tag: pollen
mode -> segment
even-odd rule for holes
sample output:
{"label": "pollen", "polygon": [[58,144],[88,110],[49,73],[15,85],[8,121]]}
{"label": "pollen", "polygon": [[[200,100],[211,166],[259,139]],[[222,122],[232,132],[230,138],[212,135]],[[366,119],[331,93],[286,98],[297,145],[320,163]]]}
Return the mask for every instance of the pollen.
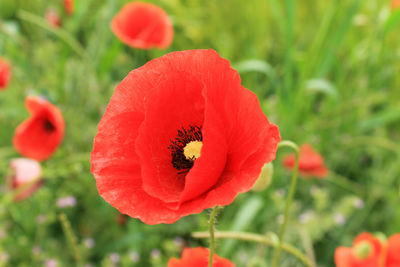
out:
{"label": "pollen", "polygon": [[200,157],[201,150],[203,143],[200,141],[192,141],[188,143],[187,143],[184,149],[183,153],[186,159],[189,160],[193,161]]}
{"label": "pollen", "polygon": [[173,166],[178,172],[178,177],[180,178],[185,176],[190,170],[193,166],[196,159],[200,157],[202,145],[203,138],[201,130],[201,126],[194,126],[190,125],[187,128],[183,127],[177,130],[177,134],[174,140],[170,140],[170,144],[168,147],[171,153],[171,162]]}

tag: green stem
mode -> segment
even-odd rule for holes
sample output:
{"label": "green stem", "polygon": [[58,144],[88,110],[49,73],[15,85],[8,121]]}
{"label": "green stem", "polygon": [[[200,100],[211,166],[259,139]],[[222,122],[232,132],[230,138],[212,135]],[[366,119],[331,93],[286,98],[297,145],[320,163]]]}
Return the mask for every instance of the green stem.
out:
{"label": "green stem", "polygon": [[272,267],[276,267],[278,265],[280,254],[282,249],[282,245],[285,232],[287,227],[288,221],[289,209],[293,199],[296,187],[298,174],[299,154],[299,150],[298,146],[294,143],[286,140],[287,141],[283,141],[278,144],[278,149],[282,147],[288,147],[294,150],[295,152],[296,159],[292,177],[288,196],[286,202],[284,213],[284,220],[280,230],[279,238],[279,242],[274,252]]}
{"label": "green stem", "polygon": [[[268,246],[277,247],[280,245],[265,236],[256,234],[243,232],[218,231],[214,233],[214,238],[219,239],[234,239],[251,242],[260,243]],[[306,256],[300,251],[296,248],[288,244],[281,244],[281,249],[291,254],[297,258],[305,265],[309,267],[313,267],[314,266]],[[210,234],[206,232],[195,232],[191,234],[195,238],[209,238]]]}
{"label": "green stem", "polygon": [[219,207],[215,206],[212,211],[210,215],[209,226],[209,233],[210,247],[209,266],[210,267],[214,266],[213,265],[213,258],[215,251],[215,236],[214,238],[215,223],[216,215],[217,217],[218,208]]}
{"label": "green stem", "polygon": [[70,247],[71,247],[73,254],[73,256],[77,264],[77,266],[82,266],[82,259],[77,243],[77,239],[72,230],[71,225],[65,213],[61,213],[60,215],[59,213],[59,219],[60,221],[65,235]]}
{"label": "green stem", "polygon": [[77,42],[71,34],[64,30],[59,28],[57,28],[50,26],[48,22],[44,19],[29,12],[22,10],[17,11],[17,16],[21,19],[27,21],[47,30],[48,31],[53,33],[54,34],[69,45],[77,54],[83,58],[88,61],[88,58],[84,48]]}

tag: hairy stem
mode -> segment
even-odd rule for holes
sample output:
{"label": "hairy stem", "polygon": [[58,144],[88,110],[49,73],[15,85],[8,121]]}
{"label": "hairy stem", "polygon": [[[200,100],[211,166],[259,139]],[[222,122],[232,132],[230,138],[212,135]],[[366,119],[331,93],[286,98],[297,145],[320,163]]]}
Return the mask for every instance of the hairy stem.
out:
{"label": "hairy stem", "polygon": [[209,263],[209,267],[212,267],[213,265],[213,258],[215,251],[215,238],[214,234],[215,228],[215,220],[217,215],[218,209],[218,208],[216,205],[212,210],[209,221],[209,232],[210,248]]}

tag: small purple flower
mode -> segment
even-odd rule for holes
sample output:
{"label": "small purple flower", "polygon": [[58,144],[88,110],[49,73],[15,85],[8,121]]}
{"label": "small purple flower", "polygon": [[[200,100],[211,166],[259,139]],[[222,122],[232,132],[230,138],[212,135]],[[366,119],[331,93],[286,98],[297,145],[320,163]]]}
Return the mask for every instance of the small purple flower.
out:
{"label": "small purple flower", "polygon": [[38,224],[42,224],[46,222],[46,215],[44,214],[40,214],[36,217],[36,221]]}
{"label": "small purple flower", "polygon": [[182,237],[175,237],[174,240],[174,244],[177,246],[175,247],[182,248],[184,245],[184,241]]}
{"label": "small purple flower", "polygon": [[0,262],[3,262],[4,263],[8,261],[9,259],[9,254],[8,254],[4,252],[0,254]]}
{"label": "small purple flower", "polygon": [[310,221],[314,215],[315,214],[314,211],[310,210],[308,210],[303,213],[299,215],[298,219],[300,223],[304,224]]}
{"label": "small purple flower", "polygon": [[95,243],[95,241],[91,238],[86,238],[84,241],[84,243],[85,247],[89,248],[89,249],[94,247]]}
{"label": "small purple flower", "polygon": [[60,208],[72,207],[76,205],[76,201],[75,197],[71,196],[68,196],[60,198],[57,201],[57,206]]}
{"label": "small purple flower", "polygon": [[47,259],[45,262],[45,266],[48,267],[57,267],[58,265],[56,260],[54,259]]}
{"label": "small purple flower", "polygon": [[284,189],[278,189],[274,192],[276,196],[280,198],[284,198],[286,194],[286,193]]}
{"label": "small purple flower", "polygon": [[334,219],[336,223],[337,224],[342,226],[343,225],[346,223],[346,217],[341,213],[337,213],[334,215]]}
{"label": "small purple flower", "polygon": [[110,256],[110,260],[115,264],[117,264],[120,260],[120,255],[117,253],[111,253]]}
{"label": "small purple flower", "polygon": [[242,250],[238,252],[238,259],[243,263],[245,263],[249,262],[250,257],[249,256],[247,252]]}
{"label": "small purple flower", "polygon": [[153,249],[151,252],[151,258],[154,259],[159,259],[161,256],[161,251],[158,249]]}
{"label": "small purple flower", "polygon": [[364,201],[360,198],[356,198],[354,201],[354,207],[357,209],[362,209],[364,206]]}
{"label": "small purple flower", "polygon": [[39,246],[35,245],[32,249],[32,254],[36,256],[40,254],[42,250],[41,249]]}
{"label": "small purple flower", "polygon": [[134,251],[133,251],[129,253],[129,257],[131,261],[136,263],[139,262],[140,258],[140,256],[138,252]]}

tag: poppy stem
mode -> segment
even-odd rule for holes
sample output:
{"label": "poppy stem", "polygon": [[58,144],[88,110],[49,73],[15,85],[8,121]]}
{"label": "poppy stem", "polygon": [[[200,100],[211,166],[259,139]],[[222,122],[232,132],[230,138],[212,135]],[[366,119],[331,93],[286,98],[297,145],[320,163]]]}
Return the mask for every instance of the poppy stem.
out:
{"label": "poppy stem", "polygon": [[71,225],[65,213],[60,213],[59,215],[59,219],[63,230],[70,247],[72,249],[73,255],[74,258],[77,264],[77,266],[82,266],[82,259],[77,243],[77,239],[72,230]]}
{"label": "poppy stem", "polygon": [[213,265],[213,258],[215,251],[215,238],[214,234],[215,228],[215,221],[217,214],[218,210],[218,206],[214,206],[210,215],[209,224],[209,231],[210,249],[209,263],[209,267],[212,267]]}
{"label": "poppy stem", "polygon": [[278,145],[278,149],[284,147],[288,147],[294,150],[296,159],[295,164],[293,171],[290,187],[288,196],[286,201],[284,213],[284,218],[280,231],[279,237],[279,241],[277,246],[275,249],[272,263],[272,267],[274,267],[278,266],[279,258],[281,253],[284,235],[288,224],[289,209],[293,199],[296,188],[297,180],[298,176],[299,154],[299,149],[297,145],[293,142],[285,140],[285,141],[280,142]]}
{"label": "poppy stem", "polygon": [[[259,243],[269,246],[275,247],[279,246],[277,242],[265,236],[257,234],[245,232],[218,231],[214,233],[216,239],[233,239],[252,242]],[[299,259],[303,264],[309,267],[314,267],[315,265],[299,250],[293,246],[283,243],[281,249],[293,255]],[[195,232],[191,234],[195,238],[208,238],[210,237],[209,233],[205,232]]]}
{"label": "poppy stem", "polygon": [[75,40],[73,36],[63,29],[51,27],[48,22],[44,19],[29,12],[23,10],[19,10],[17,13],[17,17],[25,21],[29,22],[38,26],[54,34],[62,40],[66,42],[79,56],[83,58],[89,62],[87,54],[82,46],[79,42]]}

